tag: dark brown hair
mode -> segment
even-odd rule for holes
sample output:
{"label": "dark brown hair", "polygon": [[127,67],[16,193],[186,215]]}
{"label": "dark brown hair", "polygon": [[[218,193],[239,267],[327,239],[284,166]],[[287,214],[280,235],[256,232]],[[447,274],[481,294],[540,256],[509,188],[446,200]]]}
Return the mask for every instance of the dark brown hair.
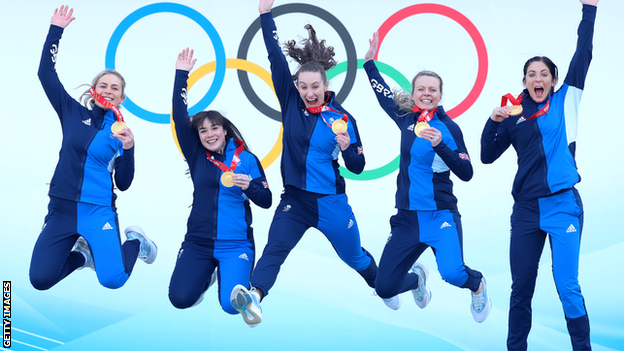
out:
{"label": "dark brown hair", "polygon": [[318,40],[315,29],[308,23],[304,28],[308,30],[308,38],[300,40],[301,47],[297,47],[297,44],[295,40],[286,41],[285,45],[284,52],[301,65],[293,76],[294,81],[297,82],[300,72],[318,72],[320,73],[324,83],[327,81],[325,72],[338,64],[334,59],[335,52],[333,46],[326,46],[326,40]]}

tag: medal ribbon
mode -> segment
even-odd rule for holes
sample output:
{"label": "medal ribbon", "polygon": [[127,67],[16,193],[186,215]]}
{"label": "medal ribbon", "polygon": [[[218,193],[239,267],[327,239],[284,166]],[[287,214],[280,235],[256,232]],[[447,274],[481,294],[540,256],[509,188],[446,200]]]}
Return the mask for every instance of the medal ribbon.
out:
{"label": "medal ribbon", "polygon": [[235,150],[232,162],[229,168],[223,163],[215,159],[209,151],[206,151],[206,154],[209,160],[218,167],[224,172],[230,171],[234,171],[237,167],[240,160],[238,156],[244,149],[244,143],[240,140],[234,140],[234,143],[238,146]]}
{"label": "medal ribbon", "polygon": [[320,114],[321,117],[327,126],[328,125],[331,129],[331,125],[327,122],[323,116],[322,112],[325,111],[331,111],[340,114],[344,115],[341,119],[348,123],[348,117],[346,114],[336,110],[328,106],[324,105],[323,106],[311,107],[307,107],[306,110],[311,113],[316,113]]}
{"label": "medal ribbon", "polygon": [[94,99],[106,108],[113,110],[113,111],[116,116],[118,121],[124,122],[124,119],[119,109],[113,104],[109,101],[105,99],[100,95],[97,93],[93,87],[90,87],[89,90],[90,94],[92,95]]}
{"label": "medal ribbon", "polygon": [[437,111],[438,107],[431,111],[425,109],[423,110],[421,109],[416,105],[415,104],[412,110],[415,112],[419,112],[421,113],[419,117],[418,118],[418,122],[429,122],[433,117]]}
{"label": "medal ribbon", "polygon": [[[509,101],[514,105],[521,105],[521,104],[523,100],[523,93],[521,93],[517,98],[513,98],[512,94],[507,94],[502,97],[501,107],[505,107],[507,105],[507,101]],[[536,118],[542,116],[548,112],[550,107],[550,101],[552,94],[549,94],[548,100],[547,101],[543,108],[538,111],[529,118],[527,119],[531,119]],[[521,115],[524,116],[524,114]]]}
{"label": "medal ribbon", "polygon": [[513,95],[508,93],[502,97],[501,107],[505,107],[506,106],[508,101],[509,101],[513,104],[511,105],[520,105],[523,99],[523,95],[522,93],[517,97],[519,98],[514,98]]}

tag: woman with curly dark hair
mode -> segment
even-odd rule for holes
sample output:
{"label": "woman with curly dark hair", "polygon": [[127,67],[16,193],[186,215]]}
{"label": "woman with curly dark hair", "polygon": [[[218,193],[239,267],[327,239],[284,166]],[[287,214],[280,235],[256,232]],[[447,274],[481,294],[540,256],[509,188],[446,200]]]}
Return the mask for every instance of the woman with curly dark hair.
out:
{"label": "woman with curly dark hair", "polygon": [[271,225],[267,244],[251,278],[251,290],[239,284],[231,293],[231,304],[240,311],[246,323],[251,326],[257,325],[262,319],[259,303],[268,293],[276,280],[280,267],[288,255],[309,228],[316,228],[326,236],[342,260],[361,275],[372,288],[376,278],[377,266],[373,258],[361,245],[357,223],[345,193],[345,182],[339,171],[338,156],[341,152],[346,168],[358,174],[364,170],[365,161],[356,121],[335,99],[335,93],[328,90],[326,71],[336,65],[333,47],[325,47],[325,40],[319,41],[312,26],[306,25],[310,37],[302,41],[301,49],[294,40],[287,43],[284,51],[301,65],[296,73],[291,76],[287,61],[279,45],[276,28],[271,12],[273,0],[260,0],[259,8],[263,35],[271,64],[272,78],[281,107],[284,132],[281,168],[283,183],[285,188]]}

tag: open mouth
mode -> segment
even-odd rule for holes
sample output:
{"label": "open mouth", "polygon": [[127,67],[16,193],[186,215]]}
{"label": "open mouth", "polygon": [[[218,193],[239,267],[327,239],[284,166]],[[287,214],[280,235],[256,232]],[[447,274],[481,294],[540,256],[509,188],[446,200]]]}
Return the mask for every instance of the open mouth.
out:
{"label": "open mouth", "polygon": [[537,98],[539,99],[543,98],[544,94],[545,91],[543,87],[535,87],[534,90],[534,92]]}
{"label": "open mouth", "polygon": [[318,99],[316,98],[312,98],[314,99],[306,99],[306,101],[309,107],[310,106],[314,106],[318,103]]}

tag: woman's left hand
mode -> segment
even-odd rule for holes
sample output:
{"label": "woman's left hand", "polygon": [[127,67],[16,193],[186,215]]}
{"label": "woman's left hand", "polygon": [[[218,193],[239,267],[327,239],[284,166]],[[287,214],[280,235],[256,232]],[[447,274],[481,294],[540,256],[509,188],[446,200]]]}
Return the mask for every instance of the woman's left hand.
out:
{"label": "woman's left hand", "polygon": [[599,0],[580,0],[581,3],[584,4],[590,5],[597,6],[597,2],[598,4]]}
{"label": "woman's left hand", "polygon": [[350,143],[350,137],[347,131],[341,131],[336,135],[335,139],[338,143],[341,150],[342,151],[346,150],[349,147]]}
{"label": "woman's left hand", "polygon": [[433,147],[437,146],[442,140],[441,132],[440,132],[436,129],[431,127],[423,129],[420,133],[420,138],[425,139],[430,141]]}
{"label": "woman's left hand", "polygon": [[134,137],[132,132],[130,128],[124,128],[116,134],[113,134],[113,138],[114,137],[121,141],[125,150],[132,148],[134,145]]}
{"label": "woman's left hand", "polygon": [[240,187],[243,191],[248,189],[250,183],[250,179],[248,175],[244,174],[236,174],[236,173],[232,175],[232,179],[234,186],[236,186]]}

